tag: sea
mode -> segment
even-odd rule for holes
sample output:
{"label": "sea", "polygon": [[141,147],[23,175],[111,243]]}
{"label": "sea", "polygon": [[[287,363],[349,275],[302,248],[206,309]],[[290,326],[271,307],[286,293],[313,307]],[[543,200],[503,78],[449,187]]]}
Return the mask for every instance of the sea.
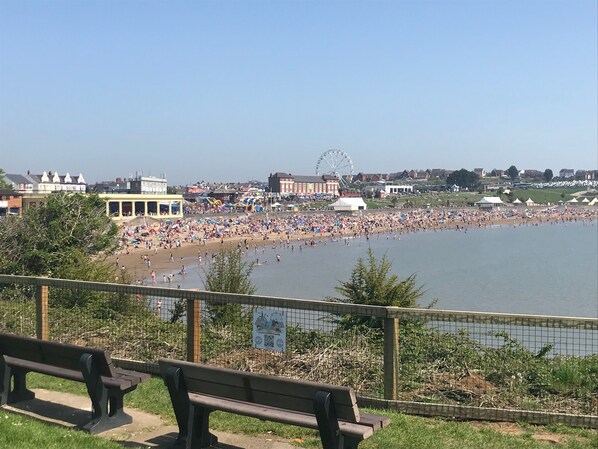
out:
{"label": "sea", "polygon": [[[434,309],[585,317],[598,318],[598,222],[594,221],[552,224],[496,225],[488,227],[463,230],[430,230],[407,234],[377,234],[366,237],[315,240],[312,244],[306,241],[272,242],[265,247],[251,248],[244,253],[245,261],[255,263],[250,277],[257,288],[257,295],[321,300],[338,295],[336,288],[340,282],[348,280],[358,258],[366,258],[370,247],[377,258],[385,256],[392,263],[392,273],[402,278],[415,274],[417,284],[423,286],[425,293],[420,302],[423,307],[434,302]],[[187,274],[177,275],[174,284],[184,288],[203,289],[203,275],[210,261],[186,260]]]}

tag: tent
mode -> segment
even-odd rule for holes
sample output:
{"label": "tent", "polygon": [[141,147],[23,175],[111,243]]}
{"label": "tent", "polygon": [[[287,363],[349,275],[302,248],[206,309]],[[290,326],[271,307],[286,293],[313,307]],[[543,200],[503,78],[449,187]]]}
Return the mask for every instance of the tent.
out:
{"label": "tent", "polygon": [[590,202],[585,196],[584,199],[583,198],[582,203],[586,203],[586,204]]}
{"label": "tent", "polygon": [[588,205],[593,206],[598,204],[598,197],[595,197],[595,198],[591,200],[588,204]]}
{"label": "tent", "polygon": [[525,201],[526,206],[531,206],[535,205],[535,203],[531,198],[527,198],[529,199]]}
{"label": "tent", "polygon": [[361,197],[357,198],[339,198],[336,202],[329,205],[329,209],[330,208],[336,211],[351,211],[364,210],[368,207]]}
{"label": "tent", "polygon": [[516,204],[517,205],[522,204],[522,201],[517,198],[512,202],[512,204]]}
{"label": "tent", "polygon": [[572,204],[578,203],[578,200],[575,198],[570,199],[572,200],[567,201],[567,203],[574,203]]}
{"label": "tent", "polygon": [[501,205],[504,205],[503,201],[498,197],[483,197],[481,200],[475,203],[480,209],[492,209]]}

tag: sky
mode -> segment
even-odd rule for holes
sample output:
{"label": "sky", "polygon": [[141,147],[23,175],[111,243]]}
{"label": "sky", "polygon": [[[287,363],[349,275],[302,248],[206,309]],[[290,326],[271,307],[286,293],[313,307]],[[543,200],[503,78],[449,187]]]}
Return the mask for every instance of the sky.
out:
{"label": "sky", "polygon": [[135,175],[166,176],[170,185],[210,182],[265,181],[270,173],[280,171],[300,175],[315,175],[317,159],[328,149],[340,149],[352,159],[354,173],[386,173],[412,169],[508,168],[511,164],[520,169],[598,169],[598,0],[583,0],[257,1],[0,0],[0,167],[9,173],[54,171],[83,175],[88,183]]}

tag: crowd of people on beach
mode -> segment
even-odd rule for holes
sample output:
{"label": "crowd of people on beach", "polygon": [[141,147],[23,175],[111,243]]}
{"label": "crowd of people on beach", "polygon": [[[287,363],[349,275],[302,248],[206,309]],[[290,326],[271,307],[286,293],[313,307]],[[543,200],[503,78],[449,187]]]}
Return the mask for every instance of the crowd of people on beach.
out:
{"label": "crowd of people on beach", "polygon": [[120,253],[126,253],[139,248],[158,253],[158,249],[170,249],[189,244],[206,245],[211,242],[223,243],[233,240],[248,247],[249,243],[255,244],[272,240],[286,241],[304,238],[360,236],[383,232],[404,233],[430,229],[453,229],[460,230],[472,227],[481,227],[497,224],[511,224],[550,222],[554,223],[572,221],[597,219],[598,209],[579,207],[548,207],[544,208],[480,210],[476,208],[450,209],[449,208],[372,211],[358,215],[347,215],[335,213],[322,213],[304,214],[300,213],[278,214],[243,214],[236,216],[219,216],[196,218],[187,218],[171,222],[159,222],[143,225],[126,225],[121,226]]}

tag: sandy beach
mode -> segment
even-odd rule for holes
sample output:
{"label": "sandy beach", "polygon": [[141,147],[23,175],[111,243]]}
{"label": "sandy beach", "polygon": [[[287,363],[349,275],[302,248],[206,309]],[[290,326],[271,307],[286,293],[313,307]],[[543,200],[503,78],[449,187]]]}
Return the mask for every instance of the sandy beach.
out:
{"label": "sandy beach", "polygon": [[369,211],[361,216],[343,215],[325,212],[308,214],[294,213],[271,215],[263,214],[223,214],[211,217],[193,216],[173,223],[147,222],[137,219],[135,223],[128,223],[120,226],[120,249],[107,260],[115,266],[115,277],[126,272],[128,278],[137,283],[156,277],[158,283],[162,282],[162,276],[171,273],[175,274],[222,250],[239,248],[243,250],[294,242],[305,244],[321,239],[330,238],[354,237],[380,233],[407,233],[430,229],[462,229],[500,225],[517,226],[526,224],[551,223],[598,219],[597,208],[564,208],[510,209],[499,211],[484,211],[469,209],[432,210],[426,209]]}

